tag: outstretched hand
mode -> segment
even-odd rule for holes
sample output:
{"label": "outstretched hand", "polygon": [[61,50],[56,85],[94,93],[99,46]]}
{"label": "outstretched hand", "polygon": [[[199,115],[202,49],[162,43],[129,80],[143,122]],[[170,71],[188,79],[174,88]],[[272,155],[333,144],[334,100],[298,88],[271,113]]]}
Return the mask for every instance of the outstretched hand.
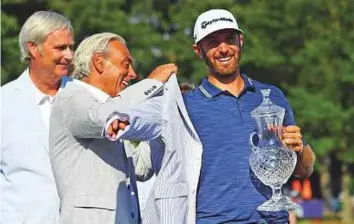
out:
{"label": "outstretched hand", "polygon": [[178,68],[174,63],[170,63],[168,64],[164,64],[156,67],[151,73],[148,77],[148,78],[153,79],[166,83],[172,74],[176,74],[178,69]]}

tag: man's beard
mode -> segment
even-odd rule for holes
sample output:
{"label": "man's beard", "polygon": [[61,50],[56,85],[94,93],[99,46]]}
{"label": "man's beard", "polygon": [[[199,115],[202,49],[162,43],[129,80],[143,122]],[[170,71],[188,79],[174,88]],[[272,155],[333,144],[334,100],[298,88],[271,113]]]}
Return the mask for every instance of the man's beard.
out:
{"label": "man's beard", "polygon": [[[236,60],[235,65],[234,65],[229,69],[225,69],[227,70],[221,69],[217,66],[218,65],[213,64],[207,56],[203,49],[201,49],[204,60],[204,61],[209,68],[214,72],[214,75],[222,77],[225,77],[234,75],[237,70],[239,66],[239,56]],[[223,71],[221,70],[225,70]]]}

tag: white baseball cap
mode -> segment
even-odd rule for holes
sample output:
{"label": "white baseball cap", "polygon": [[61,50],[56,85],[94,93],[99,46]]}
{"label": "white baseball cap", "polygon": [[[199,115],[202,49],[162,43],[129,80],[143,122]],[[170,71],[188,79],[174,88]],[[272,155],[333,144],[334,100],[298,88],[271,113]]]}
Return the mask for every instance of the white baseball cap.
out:
{"label": "white baseball cap", "polygon": [[202,39],[208,35],[216,31],[224,29],[233,29],[242,33],[244,32],[239,28],[239,27],[237,22],[234,16],[229,11],[222,9],[213,9],[208,11],[207,11],[199,15],[195,23],[194,30],[194,41],[196,45],[201,39]]}

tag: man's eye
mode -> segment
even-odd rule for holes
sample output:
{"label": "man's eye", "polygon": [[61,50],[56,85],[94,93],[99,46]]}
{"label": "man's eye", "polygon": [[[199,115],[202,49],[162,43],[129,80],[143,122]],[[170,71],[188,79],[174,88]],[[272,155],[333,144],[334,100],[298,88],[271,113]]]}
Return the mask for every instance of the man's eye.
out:
{"label": "man's eye", "polygon": [[63,51],[64,50],[68,47],[64,45],[62,46],[57,46],[56,49]]}
{"label": "man's eye", "polygon": [[229,37],[228,40],[229,43],[232,43],[236,41],[236,38],[232,36],[233,37]]}
{"label": "man's eye", "polygon": [[208,42],[210,43],[208,44],[212,45],[216,45],[218,42],[216,40],[212,40]]}

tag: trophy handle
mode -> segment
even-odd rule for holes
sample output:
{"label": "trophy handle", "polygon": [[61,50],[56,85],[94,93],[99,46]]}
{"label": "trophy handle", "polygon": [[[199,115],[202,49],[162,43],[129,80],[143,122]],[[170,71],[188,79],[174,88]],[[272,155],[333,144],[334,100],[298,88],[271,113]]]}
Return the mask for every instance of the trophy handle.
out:
{"label": "trophy handle", "polygon": [[255,146],[253,142],[253,138],[255,134],[256,135],[259,136],[257,132],[253,131],[250,135],[250,139],[249,140],[250,146],[253,152],[257,152],[259,149],[259,147]]}

